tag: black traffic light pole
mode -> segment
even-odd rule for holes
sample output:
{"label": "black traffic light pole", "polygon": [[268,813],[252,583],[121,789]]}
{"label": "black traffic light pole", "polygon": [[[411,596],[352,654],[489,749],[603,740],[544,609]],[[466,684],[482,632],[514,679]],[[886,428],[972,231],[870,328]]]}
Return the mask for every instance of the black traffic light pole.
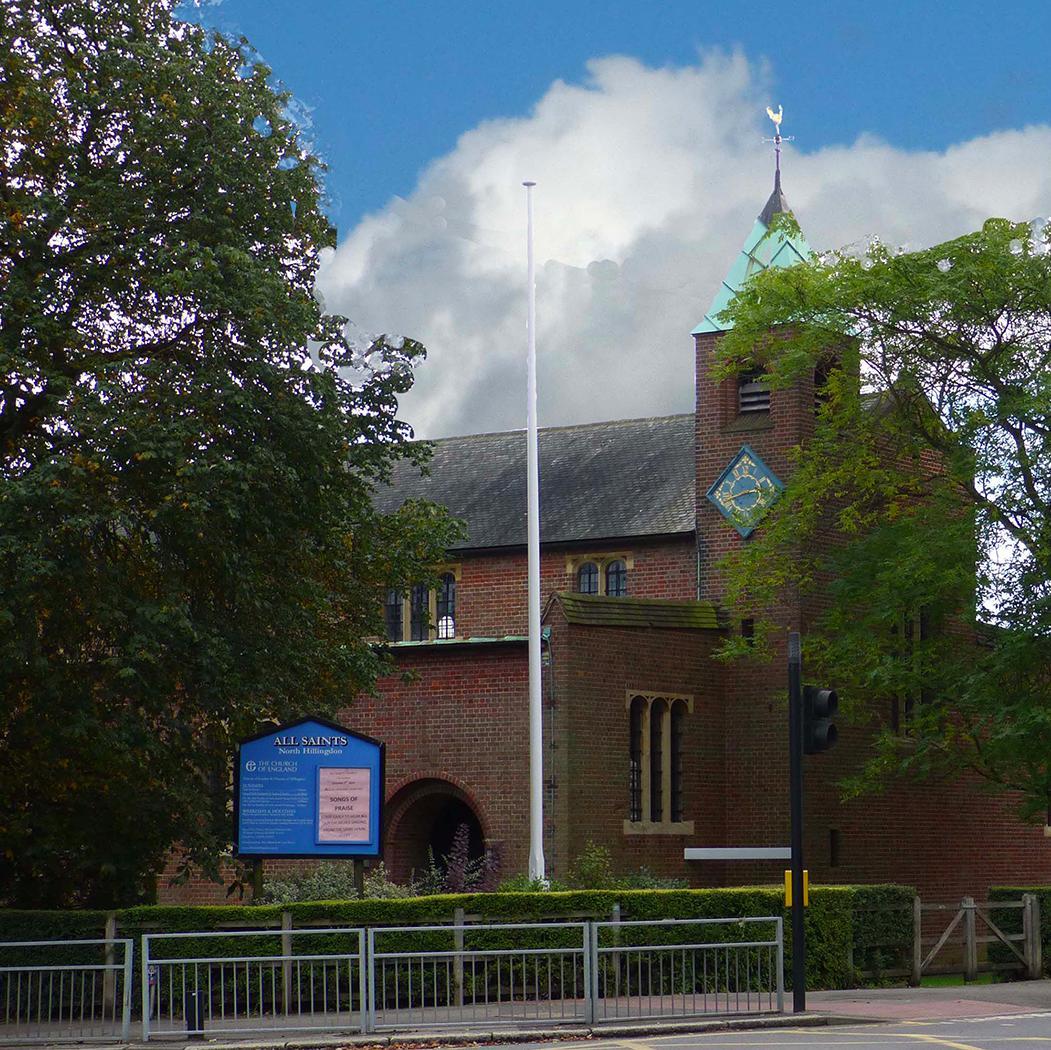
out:
{"label": "black traffic light pole", "polygon": [[805,966],[805,946],[803,886],[803,786],[802,769],[803,747],[803,713],[800,636],[798,632],[790,632],[788,641],[790,785],[792,918],[792,962],[793,1012],[798,1013],[806,1011]]}

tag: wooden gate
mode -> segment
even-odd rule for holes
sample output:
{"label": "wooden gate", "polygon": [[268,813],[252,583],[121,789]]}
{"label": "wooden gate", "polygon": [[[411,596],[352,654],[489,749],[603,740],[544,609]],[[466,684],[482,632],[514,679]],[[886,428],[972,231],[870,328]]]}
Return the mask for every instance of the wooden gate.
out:
{"label": "wooden gate", "polygon": [[[967,896],[958,904],[923,904],[918,897],[914,899],[914,940],[912,983],[919,986],[923,974],[963,972],[964,980],[976,980],[978,973],[1000,970],[1022,970],[1027,978],[1034,979],[1041,977],[1042,967],[1038,897],[1025,893],[1020,901],[1000,901],[978,902]],[[991,911],[1021,910],[1022,928],[1021,933],[1007,933],[991,918]],[[935,938],[924,937],[924,915],[933,913],[952,914],[951,918]],[[1012,956],[1005,963],[989,959],[987,951],[980,952],[980,946],[1003,944]],[[944,956],[948,947],[962,947],[962,965],[954,965],[943,959],[942,966],[934,967],[940,955]],[[979,922],[986,932],[980,932]]]}

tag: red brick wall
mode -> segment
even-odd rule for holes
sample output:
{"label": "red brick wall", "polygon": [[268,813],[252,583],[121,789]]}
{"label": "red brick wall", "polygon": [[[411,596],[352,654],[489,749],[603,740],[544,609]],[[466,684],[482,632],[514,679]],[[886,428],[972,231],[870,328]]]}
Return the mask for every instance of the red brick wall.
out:
{"label": "red brick wall", "polygon": [[[617,552],[630,556],[633,564],[628,573],[628,596],[679,600],[696,598],[696,560],[693,536],[667,539],[627,540],[622,542],[587,544],[571,549],[543,550],[541,560],[541,607],[555,591],[575,590],[575,574],[567,571],[567,560],[584,554],[609,555]],[[483,553],[450,558],[462,569],[457,594],[457,636],[497,637],[509,634],[525,634],[527,630],[527,558],[525,550],[502,553]]]}
{"label": "red brick wall", "polygon": [[[682,848],[697,841],[720,842],[724,839],[721,668],[710,656],[722,633],[713,631],[598,627],[566,624],[562,621],[552,631],[553,659],[558,669],[555,700],[562,714],[562,730],[557,743],[564,756],[559,773],[553,872],[560,875],[589,839],[610,849],[616,870],[631,871],[644,866],[658,875],[691,876],[697,884],[714,883],[718,873],[685,869]],[[684,821],[694,821],[695,835],[625,833],[624,822],[629,816],[629,691],[693,696],[694,706],[684,723]]]}
{"label": "red brick wall", "polygon": [[397,670],[414,672],[413,680],[405,681],[401,673],[380,680],[376,697],[360,696],[340,715],[343,725],[386,742],[387,800],[395,799],[400,790],[420,780],[444,780],[453,786],[453,794],[468,800],[479,819],[489,844],[499,847],[503,866],[512,872],[524,867],[527,858],[528,804],[525,786],[528,780],[527,715],[528,673],[526,647],[521,644],[462,644],[397,650]]}

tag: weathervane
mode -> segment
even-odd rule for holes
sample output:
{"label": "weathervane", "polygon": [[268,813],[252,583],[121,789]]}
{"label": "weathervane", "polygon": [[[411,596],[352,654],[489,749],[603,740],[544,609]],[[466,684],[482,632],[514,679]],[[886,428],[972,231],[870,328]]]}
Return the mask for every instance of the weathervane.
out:
{"label": "weathervane", "polygon": [[773,142],[775,149],[775,184],[780,187],[780,173],[781,143],[787,141],[792,141],[794,137],[790,136],[785,138],[781,136],[780,128],[783,117],[783,108],[780,103],[776,112],[770,107],[766,106],[766,113],[775,126],[775,135],[773,139],[765,138],[763,142]]}

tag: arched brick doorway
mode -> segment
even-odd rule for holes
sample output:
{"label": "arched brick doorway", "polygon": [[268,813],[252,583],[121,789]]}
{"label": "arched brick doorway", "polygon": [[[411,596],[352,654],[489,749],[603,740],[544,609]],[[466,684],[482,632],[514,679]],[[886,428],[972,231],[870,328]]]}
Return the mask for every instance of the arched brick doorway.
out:
{"label": "arched brick doorway", "polygon": [[486,848],[486,840],[482,822],[473,802],[463,790],[450,782],[435,777],[412,782],[396,792],[387,805],[388,818],[384,841],[384,861],[390,878],[397,883],[408,883],[414,872],[421,875],[428,865],[429,850],[439,864],[450,852],[457,829],[464,824],[468,827],[470,857],[474,859],[483,856]]}

